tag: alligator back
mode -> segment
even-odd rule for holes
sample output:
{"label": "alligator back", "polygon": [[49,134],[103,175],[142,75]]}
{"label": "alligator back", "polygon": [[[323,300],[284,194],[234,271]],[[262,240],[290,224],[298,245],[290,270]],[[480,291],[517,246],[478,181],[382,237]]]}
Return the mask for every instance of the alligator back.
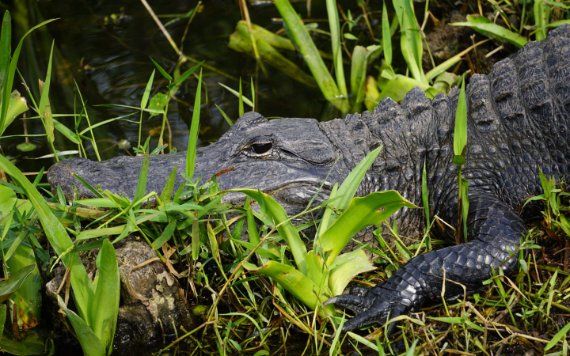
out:
{"label": "alligator back", "polygon": [[521,200],[540,191],[538,176],[539,168],[547,175],[552,176],[560,180],[568,180],[570,169],[570,145],[569,137],[570,113],[570,27],[566,26],[551,32],[547,41],[530,43],[514,55],[495,64],[490,75],[476,75],[472,77],[468,90],[469,104],[469,142],[465,175],[473,187],[491,191],[512,206],[520,204]]}

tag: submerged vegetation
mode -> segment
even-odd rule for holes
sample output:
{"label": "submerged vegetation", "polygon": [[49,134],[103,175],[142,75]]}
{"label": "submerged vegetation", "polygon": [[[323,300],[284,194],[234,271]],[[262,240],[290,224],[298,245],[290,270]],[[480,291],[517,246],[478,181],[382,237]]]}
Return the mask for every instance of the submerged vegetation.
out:
{"label": "submerged vegetation", "polygon": [[[324,1],[325,22],[306,15],[312,1],[293,7],[289,0],[275,0],[271,6],[282,21],[277,32],[256,24],[246,0],[238,1],[242,16],[230,37],[228,47],[253,57],[261,73],[243,83],[200,58],[186,55],[182,42],[193,33],[187,29],[208,3],[202,1],[179,15],[158,16],[145,0],[140,1],[175,54],[175,60],[148,58],[153,69],[140,91],[138,106],[111,102],[118,115],[95,120],[78,83],[68,83],[73,90],[70,114],[57,112],[53,96],[59,74],[57,42],[50,42],[41,75],[26,83],[19,54],[31,35],[55,20],[42,21],[16,39],[10,12],[4,11],[0,39],[0,245],[4,278],[0,282],[0,350],[16,354],[58,353],[58,347],[80,346],[86,355],[111,354],[120,301],[119,265],[116,250],[126,239],[138,239],[148,244],[177,281],[192,306],[193,325],[176,325],[177,331],[152,347],[156,352],[279,353],[339,353],[351,352],[387,354],[492,353],[520,353],[529,349],[543,353],[568,355],[570,328],[570,234],[568,193],[548,177],[540,176],[544,193],[527,201],[544,203],[544,220],[525,236],[518,275],[495,275],[487,281],[487,290],[413,314],[394,318],[398,332],[387,335],[388,324],[360,333],[340,333],[346,317],[323,303],[349,286],[370,286],[387,278],[410,258],[445,244],[427,230],[422,238],[411,242],[388,220],[400,207],[417,208],[394,191],[377,192],[365,197],[355,197],[359,184],[381,148],[370,153],[320,206],[310,206],[293,218],[270,196],[254,189],[238,189],[249,197],[242,208],[224,204],[215,178],[201,183],[192,177],[205,103],[209,101],[208,76],[217,76],[221,89],[239,102],[232,112],[242,115],[248,107],[255,110],[263,99],[259,84],[271,67],[323,96],[340,114],[372,108],[385,97],[401,100],[412,87],[420,87],[430,96],[446,92],[500,50],[519,47],[531,39],[544,39],[549,29],[568,22],[569,5],[559,1],[487,2],[461,2],[463,21],[440,18],[452,5],[398,0],[381,2],[357,1],[350,7],[333,0]],[[38,135],[48,149],[40,157],[55,162],[70,154],[102,160],[106,144],[97,137],[107,126],[127,122],[136,127],[136,137],[120,147],[129,153],[146,156],[133,200],[86,185],[96,198],[68,201],[61,190],[51,191],[44,178],[44,168],[31,173],[11,154],[38,150],[30,139]],[[171,117],[174,106],[191,108],[187,133],[186,184],[174,190],[175,171],[163,191],[146,193],[149,156],[174,151]],[[430,48],[430,36],[438,31],[449,31],[454,38],[472,39],[441,59]],[[465,102],[458,106],[454,151],[457,165],[463,164],[467,139]],[[46,296],[42,290],[64,265],[56,295]],[[179,22],[187,26],[179,43],[168,30]],[[362,233],[373,235],[374,243],[369,245],[350,240]],[[235,118],[216,103],[216,110],[229,126]],[[467,196],[468,183],[459,173],[460,199]],[[158,118],[157,130],[145,130],[145,123]],[[26,132],[30,123],[40,123],[41,131]],[[15,139],[24,139],[15,150],[6,145]],[[114,14],[105,23],[120,23],[121,16]],[[183,94],[188,85],[193,89],[190,101]],[[311,213],[320,209],[325,212],[316,221]],[[13,129],[16,125],[25,127],[23,134]],[[469,201],[462,200],[464,215]],[[65,339],[71,333],[77,341]],[[346,253],[347,244],[356,245]]]}

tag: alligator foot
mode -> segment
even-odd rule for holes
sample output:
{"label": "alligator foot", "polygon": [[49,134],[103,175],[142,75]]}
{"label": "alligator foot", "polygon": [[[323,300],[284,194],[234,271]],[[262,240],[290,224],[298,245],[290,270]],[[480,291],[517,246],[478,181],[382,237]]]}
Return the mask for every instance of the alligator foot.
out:
{"label": "alligator foot", "polygon": [[[374,288],[370,289],[364,294],[359,293],[339,295],[328,300],[325,304],[333,304],[356,313],[354,317],[346,322],[343,327],[343,331],[350,331],[356,329],[375,323],[383,323],[390,319],[406,313],[410,311],[411,307],[402,296],[399,291],[385,288],[381,285]],[[393,328],[395,323],[391,323],[388,327],[388,334]]]}

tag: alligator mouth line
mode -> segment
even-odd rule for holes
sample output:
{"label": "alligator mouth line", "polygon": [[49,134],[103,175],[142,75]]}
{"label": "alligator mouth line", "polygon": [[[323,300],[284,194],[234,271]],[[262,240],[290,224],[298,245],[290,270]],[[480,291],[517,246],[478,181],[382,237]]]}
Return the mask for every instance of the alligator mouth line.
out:
{"label": "alligator mouth line", "polygon": [[[266,188],[260,190],[272,196],[281,202],[290,205],[299,205],[304,206],[312,200],[323,200],[327,198],[332,187],[332,183],[317,179],[303,179],[301,180],[291,181],[281,185]],[[222,201],[234,205],[239,205],[245,201],[245,195],[241,193],[233,191],[230,189],[228,193],[223,196]]]}

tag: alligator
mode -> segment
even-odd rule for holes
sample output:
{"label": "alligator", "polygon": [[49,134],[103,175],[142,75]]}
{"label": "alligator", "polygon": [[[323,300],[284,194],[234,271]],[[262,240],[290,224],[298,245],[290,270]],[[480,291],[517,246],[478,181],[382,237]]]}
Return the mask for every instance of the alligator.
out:
{"label": "alligator", "polygon": [[[478,290],[484,281],[497,272],[511,273],[516,270],[522,236],[526,233],[525,221],[540,214],[535,210],[522,208],[526,199],[541,192],[539,171],[560,181],[568,181],[570,177],[570,94],[570,26],[563,26],[551,31],[546,41],[529,43],[515,54],[496,63],[489,75],[474,74],[466,87],[468,114],[468,141],[462,173],[469,184],[468,235],[463,243],[455,244],[423,254],[411,259],[384,282],[372,288],[339,295],[327,301],[356,313],[344,326],[345,330],[356,329],[416,310],[439,298],[445,283],[445,299],[464,295],[463,285],[468,291]],[[310,202],[325,199],[334,183],[342,181],[356,164],[371,150],[382,144],[383,149],[359,187],[359,195],[381,190],[396,189],[409,200],[422,203],[422,173],[425,165],[431,214],[453,224],[458,221],[458,166],[454,163],[453,130],[459,91],[455,88],[448,94],[429,99],[418,88],[409,92],[400,104],[386,98],[373,110],[325,122],[307,118],[281,118],[269,120],[256,112],[245,113],[218,141],[199,149],[195,176],[207,179],[215,175],[221,188],[254,187],[271,194],[291,212],[302,210]],[[103,162],[77,158],[66,160],[51,167],[48,173],[49,182],[70,197],[89,196],[90,192],[75,176],[80,176],[92,185],[133,197],[143,157],[117,157]],[[172,170],[178,168],[177,184],[184,184],[185,153],[151,156],[147,190],[160,192]],[[421,233],[424,227],[424,209],[403,209],[395,215],[401,235]],[[228,194],[227,201],[238,202],[241,196]],[[435,234],[454,235],[442,226]]]}

